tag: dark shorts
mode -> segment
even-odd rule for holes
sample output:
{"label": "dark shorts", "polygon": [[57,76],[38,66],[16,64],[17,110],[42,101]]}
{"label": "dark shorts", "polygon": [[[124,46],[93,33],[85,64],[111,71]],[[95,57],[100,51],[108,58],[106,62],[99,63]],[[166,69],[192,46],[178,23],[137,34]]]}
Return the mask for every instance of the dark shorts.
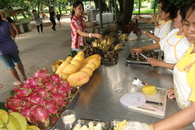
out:
{"label": "dark shorts", "polygon": [[15,64],[22,62],[21,61],[18,54],[18,50],[17,52],[4,55],[0,55],[0,59],[4,62],[7,68],[7,69],[11,69],[15,67]]}

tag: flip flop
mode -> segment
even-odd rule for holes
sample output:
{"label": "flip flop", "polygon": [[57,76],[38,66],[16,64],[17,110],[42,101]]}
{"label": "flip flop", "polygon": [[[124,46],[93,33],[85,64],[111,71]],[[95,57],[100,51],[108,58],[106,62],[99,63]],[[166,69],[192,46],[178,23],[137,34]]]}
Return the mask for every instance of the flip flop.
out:
{"label": "flip flop", "polygon": [[19,81],[17,81],[12,84],[16,85],[20,85],[22,83]]}

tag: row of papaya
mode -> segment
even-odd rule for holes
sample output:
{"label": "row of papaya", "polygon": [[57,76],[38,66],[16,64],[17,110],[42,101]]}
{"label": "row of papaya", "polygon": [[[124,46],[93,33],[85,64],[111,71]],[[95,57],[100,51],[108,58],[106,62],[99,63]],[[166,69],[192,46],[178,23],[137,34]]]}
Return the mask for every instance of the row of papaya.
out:
{"label": "row of papaya", "polygon": [[101,57],[99,54],[95,54],[90,56],[86,58],[85,59],[84,53],[83,51],[79,51],[74,57],[68,56],[65,61],[61,60],[56,61],[53,65],[52,63],[52,68],[53,72],[54,72],[59,75],[62,79],[66,79],[72,88],[73,87],[79,87],[88,82],[90,78],[95,70],[96,69],[100,66],[101,62]]}

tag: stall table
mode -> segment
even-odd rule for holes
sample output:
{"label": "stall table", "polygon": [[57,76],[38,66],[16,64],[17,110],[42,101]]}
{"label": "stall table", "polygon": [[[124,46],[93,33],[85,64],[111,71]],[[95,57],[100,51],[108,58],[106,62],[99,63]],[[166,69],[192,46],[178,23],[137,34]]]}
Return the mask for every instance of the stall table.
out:
{"label": "stall table", "polygon": [[[93,29],[92,33],[96,33],[95,32],[97,28],[97,33],[100,33],[100,25],[96,24],[98,25],[90,26],[86,26],[87,29]],[[109,23],[107,23],[103,24],[103,28],[106,28],[116,23],[111,22]]]}
{"label": "stall table", "polygon": [[[126,65],[126,59],[129,54],[129,50],[133,48],[138,47],[152,43],[152,41],[142,36],[137,38],[139,39],[135,41],[128,41],[119,53],[119,60],[117,64],[113,66],[109,66],[101,65],[93,74],[89,82],[81,87],[79,93],[69,105],[66,109],[73,109],[76,113],[77,119],[82,118],[96,120],[96,119],[106,121],[108,122],[116,119],[120,120],[137,121],[144,122],[149,124],[157,122],[163,119],[156,117],[137,112],[134,112],[123,107],[120,102],[120,97],[126,93],[129,93],[131,90],[131,84],[134,79],[133,77],[136,77],[153,85],[163,88],[167,89],[173,87],[173,81],[172,72],[164,68],[160,67],[153,67],[149,65],[142,65],[136,64]],[[171,100],[167,99],[165,118],[181,110],[180,109],[177,104],[175,100]],[[64,126],[62,120],[59,120],[53,129],[54,130],[64,130]],[[192,130],[194,126],[190,125],[181,130]],[[117,90],[120,89],[120,91]]]}

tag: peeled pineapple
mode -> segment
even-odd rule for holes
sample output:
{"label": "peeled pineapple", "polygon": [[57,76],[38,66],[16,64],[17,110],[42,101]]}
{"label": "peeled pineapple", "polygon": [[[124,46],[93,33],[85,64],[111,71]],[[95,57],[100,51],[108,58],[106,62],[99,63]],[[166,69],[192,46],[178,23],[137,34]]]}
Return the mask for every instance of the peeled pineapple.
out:
{"label": "peeled pineapple", "polygon": [[155,95],[157,91],[155,86],[151,85],[147,85],[143,87],[142,86],[142,90],[145,94],[150,95]]}

